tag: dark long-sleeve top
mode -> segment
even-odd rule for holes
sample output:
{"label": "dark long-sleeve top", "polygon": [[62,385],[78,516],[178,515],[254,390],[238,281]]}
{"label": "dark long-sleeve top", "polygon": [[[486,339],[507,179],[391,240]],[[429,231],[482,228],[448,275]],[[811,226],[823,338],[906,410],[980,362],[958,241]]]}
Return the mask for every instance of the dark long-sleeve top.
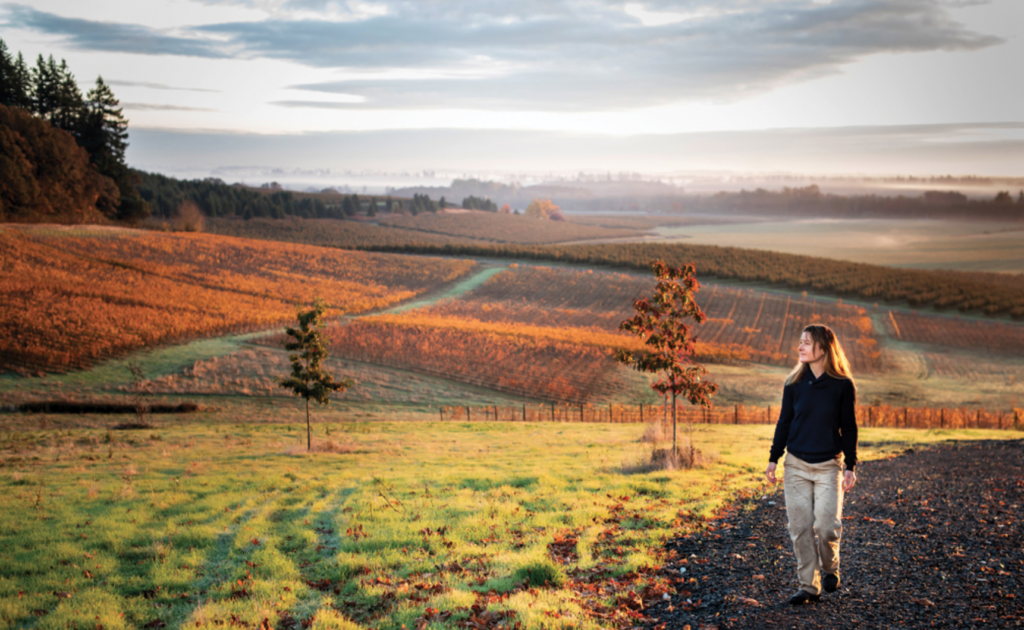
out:
{"label": "dark long-sleeve top", "polygon": [[800,381],[784,387],[782,406],[770,453],[770,462],[776,463],[786,449],[794,456],[809,463],[819,463],[836,458],[843,452],[846,470],[854,470],[857,462],[857,427],[855,413],[856,391],[852,381],[844,378],[834,378],[825,373],[816,379],[808,368]]}

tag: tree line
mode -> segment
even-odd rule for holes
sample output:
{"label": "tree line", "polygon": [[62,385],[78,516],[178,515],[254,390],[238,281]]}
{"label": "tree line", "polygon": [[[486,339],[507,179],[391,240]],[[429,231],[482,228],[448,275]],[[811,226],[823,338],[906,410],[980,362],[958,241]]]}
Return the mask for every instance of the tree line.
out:
{"label": "tree line", "polygon": [[[241,218],[246,220],[258,218],[282,219],[286,217],[344,219],[363,213],[372,218],[381,210],[391,213],[405,213],[407,200],[393,199],[389,196],[383,200],[368,196],[362,197],[356,194],[327,198],[302,195],[266,185],[258,189],[236,184],[230,185],[218,178],[183,180],[154,173],[135,171],[139,181],[137,187],[142,198],[152,206],[154,216],[168,219],[173,217],[182,204],[189,201],[195,204],[205,216],[216,218]],[[409,203],[409,211],[414,214],[436,206],[425,194]]]}
{"label": "tree line", "polygon": [[831,218],[852,218],[869,216],[915,218],[961,218],[1014,219],[1024,218],[1024,189],[1015,196],[1009,191],[999,191],[994,197],[987,199],[972,199],[957,191],[927,191],[917,196],[841,195],[822,192],[816,184],[805,187],[784,188],[780,191],[771,191],[759,188],[752,191],[743,190],[735,193],[723,192],[707,197],[692,197],[684,199],[681,209],[688,212],[705,212],[712,213],[726,211],[764,215],[806,215]]}
{"label": "tree line", "polygon": [[85,150],[92,169],[110,182],[94,181],[89,192],[96,195],[96,201],[89,200],[90,194],[77,195],[87,200],[106,218],[131,222],[148,215],[148,207],[135,189],[137,178],[125,162],[125,151],[128,145],[128,122],[110,86],[98,76],[93,88],[83,95],[73,74],[65,61],[39,55],[34,66],[29,66],[20,51],[15,57],[0,38],[0,106],[21,111],[4,112],[4,141],[0,148],[1,154],[11,167],[4,177],[3,214],[12,218],[28,218],[40,214],[52,214],[56,208],[77,203],[78,199],[51,199],[52,195],[70,194],[60,189],[71,184],[75,190],[84,190],[78,181],[87,176],[80,174],[74,183],[60,175],[67,167],[75,171],[76,152],[55,133],[26,119],[26,113],[69,135],[77,146]]}
{"label": "tree line", "polygon": [[498,205],[487,197],[478,197],[471,195],[463,199],[462,203],[462,207],[466,209],[471,209],[498,213]]}

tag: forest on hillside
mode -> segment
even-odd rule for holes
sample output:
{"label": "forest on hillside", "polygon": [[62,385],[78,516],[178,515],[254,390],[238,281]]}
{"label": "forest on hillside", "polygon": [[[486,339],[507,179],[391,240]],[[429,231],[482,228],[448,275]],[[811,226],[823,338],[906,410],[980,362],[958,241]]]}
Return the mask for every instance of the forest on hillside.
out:
{"label": "forest on hillside", "polygon": [[34,66],[30,67],[20,52],[14,57],[0,38],[0,158],[4,176],[0,188],[0,221],[40,221],[93,222],[107,220],[134,222],[144,217],[149,211],[135,187],[138,179],[125,163],[125,151],[128,145],[127,121],[111,88],[99,76],[90,92],[83,95],[73,74],[65,61],[39,55]]}

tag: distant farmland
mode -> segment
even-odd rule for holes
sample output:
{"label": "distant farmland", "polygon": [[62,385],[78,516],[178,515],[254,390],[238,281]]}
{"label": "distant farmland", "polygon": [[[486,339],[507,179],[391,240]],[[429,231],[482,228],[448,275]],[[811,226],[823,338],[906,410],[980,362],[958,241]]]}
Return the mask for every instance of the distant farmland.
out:
{"label": "distant farmland", "polygon": [[[244,237],[304,243],[341,248],[410,253],[549,261],[632,270],[647,270],[652,260],[659,259],[676,266],[694,261],[699,277],[706,280],[713,278],[762,283],[784,288],[845,296],[866,300],[1024,318],[1024,275],[908,269],[752,249],[674,243],[642,242],[590,244],[549,244],[591,237],[583,229],[599,229],[594,225],[529,220],[519,217],[464,219],[472,215],[452,215],[447,217],[395,218],[401,225],[370,225],[349,221],[317,220],[219,220],[211,222],[213,231]],[[514,225],[534,232],[504,236],[503,222],[523,220]],[[609,221],[608,237],[630,223]],[[593,224],[592,217],[581,219]]]}

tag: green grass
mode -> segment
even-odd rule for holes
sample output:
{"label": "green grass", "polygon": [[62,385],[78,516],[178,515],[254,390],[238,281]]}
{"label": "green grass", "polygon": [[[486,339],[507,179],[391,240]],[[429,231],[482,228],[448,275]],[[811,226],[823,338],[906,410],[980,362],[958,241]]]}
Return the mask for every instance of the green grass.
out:
{"label": "green grass", "polygon": [[[660,562],[663,540],[686,527],[696,527],[737,495],[757,496],[765,491],[762,475],[773,426],[698,426],[695,442],[713,461],[699,470],[625,474],[648,456],[652,445],[638,441],[645,428],[637,425],[386,422],[317,425],[318,441],[338,452],[304,453],[305,433],[299,425],[233,424],[228,417],[208,417],[202,424],[174,425],[132,433],[86,429],[0,433],[0,627],[133,629],[159,619],[170,627],[221,628],[234,618],[257,627],[265,617],[275,627],[282,619],[315,620],[314,628],[413,628],[428,608],[456,613],[427,627],[454,628],[475,603],[492,610],[512,610],[524,628],[595,628],[607,623],[588,616],[580,601],[613,604],[614,590],[580,594],[580,577],[596,569],[629,581],[643,578],[632,573]],[[1015,432],[863,429],[864,459],[878,458],[949,439],[1016,438]],[[577,537],[576,560],[562,566],[549,557],[548,544],[567,533]]]}

